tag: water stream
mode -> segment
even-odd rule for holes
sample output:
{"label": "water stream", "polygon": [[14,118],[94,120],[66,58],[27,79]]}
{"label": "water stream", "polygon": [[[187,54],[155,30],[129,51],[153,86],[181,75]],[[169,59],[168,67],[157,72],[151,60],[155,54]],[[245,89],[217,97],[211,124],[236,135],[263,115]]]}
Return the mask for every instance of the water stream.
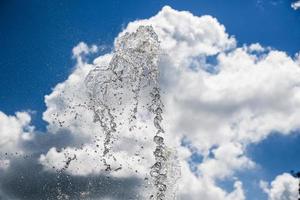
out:
{"label": "water stream", "polygon": [[[178,164],[175,164],[174,156],[172,156],[172,151],[166,145],[164,136],[165,132],[162,126],[162,115],[164,106],[162,102],[159,81],[159,73],[158,62],[161,51],[158,37],[151,26],[141,26],[134,32],[130,33],[126,33],[116,41],[113,56],[108,66],[98,66],[90,72],[86,78],[85,82],[90,99],[90,107],[94,113],[94,122],[100,123],[105,136],[103,146],[102,160],[107,172],[113,170],[110,164],[111,160],[115,160],[113,149],[113,142],[118,139],[118,134],[123,134],[117,131],[117,126],[122,126],[118,119],[125,114],[130,131],[136,128],[135,122],[137,118],[138,108],[146,109],[153,117],[153,125],[155,128],[155,132],[153,140],[155,144],[155,148],[153,152],[155,163],[149,167],[149,173],[151,178],[151,182],[154,188],[149,197],[151,199],[160,200],[171,199],[170,196],[176,196],[168,194],[174,186],[175,174],[171,175],[174,171],[174,163],[178,171]],[[138,106],[142,104],[145,106]]]}

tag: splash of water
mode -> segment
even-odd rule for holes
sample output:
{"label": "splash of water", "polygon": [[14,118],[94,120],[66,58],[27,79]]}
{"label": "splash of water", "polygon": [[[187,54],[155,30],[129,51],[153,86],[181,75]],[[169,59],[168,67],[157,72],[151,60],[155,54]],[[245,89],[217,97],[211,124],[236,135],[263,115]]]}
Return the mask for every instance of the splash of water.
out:
{"label": "splash of water", "polygon": [[[155,188],[150,197],[152,199],[161,200],[170,199],[165,196],[172,187],[170,184],[172,168],[172,152],[165,143],[164,138],[164,130],[161,124],[162,120],[163,104],[160,92],[158,63],[160,52],[160,46],[158,37],[151,26],[140,26],[134,33],[126,33],[116,41],[114,54],[108,66],[98,66],[90,72],[86,78],[85,82],[90,99],[90,106],[94,113],[94,121],[99,122],[103,130],[105,136],[103,146],[103,162],[107,171],[112,171],[110,161],[114,157],[112,148],[114,140],[118,138],[117,126],[122,125],[118,118],[125,113],[128,117],[128,122],[130,131],[136,128],[135,123],[140,102],[147,106],[141,106],[154,115],[153,122],[156,132],[153,139],[156,145],[153,153],[155,158],[155,163],[150,170],[150,174],[154,188]],[[146,98],[141,96],[147,93]]]}
{"label": "splash of water", "polygon": [[180,167],[177,160],[176,155],[176,151],[168,147],[165,143],[164,134],[165,132],[161,124],[163,119],[162,114],[164,105],[161,99],[160,91],[160,87],[154,87],[151,94],[152,98],[152,103],[149,108],[149,109],[154,115],[153,123],[156,129],[156,133],[153,139],[156,145],[155,149],[153,153],[155,158],[155,164],[151,167],[150,174],[153,180],[153,183],[156,189],[155,193],[149,197],[158,200],[175,199],[176,197],[175,184],[177,180],[180,176]]}

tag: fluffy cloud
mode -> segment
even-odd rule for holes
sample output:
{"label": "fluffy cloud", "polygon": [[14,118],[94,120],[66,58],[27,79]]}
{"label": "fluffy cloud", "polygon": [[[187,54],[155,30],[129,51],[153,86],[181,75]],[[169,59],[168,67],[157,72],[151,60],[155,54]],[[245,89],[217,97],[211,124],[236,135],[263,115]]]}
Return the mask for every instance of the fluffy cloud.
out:
{"label": "fluffy cloud", "polygon": [[219,178],[223,178],[228,176],[232,176],[232,175],[235,170],[244,169],[250,169],[254,167],[254,164],[250,159],[243,155],[243,151],[242,146],[238,143],[229,143],[227,144],[221,145],[220,147],[212,151],[214,158],[209,158],[205,160],[206,161],[202,163],[198,166],[198,170],[203,174],[203,176],[215,179]]}
{"label": "fluffy cloud", "polygon": [[235,47],[236,43],[234,37],[230,37],[225,31],[225,27],[214,18],[208,15],[199,17],[195,16],[188,12],[184,11],[179,12],[167,6],[166,6],[156,15],[149,19],[136,21],[129,23],[127,27],[119,36],[119,37],[127,32],[132,32],[136,30],[139,25],[150,25],[154,27],[155,31],[158,35],[161,42],[161,47],[166,54],[171,57],[172,68],[180,68],[188,66],[194,59],[203,61],[204,56],[216,55],[217,53],[226,51]]}
{"label": "fluffy cloud", "polygon": [[285,173],[283,174],[278,176],[272,181],[270,185],[266,182],[262,181],[260,183],[261,188],[263,189],[268,196],[269,200],[294,200],[298,198],[298,180],[289,174]]}
{"label": "fluffy cloud", "polygon": [[[117,37],[123,36],[126,32],[133,32],[141,25],[152,25],[161,42],[162,52],[159,65],[161,73],[161,85],[163,92],[163,100],[165,104],[164,123],[167,143],[176,148],[182,172],[182,176],[178,183],[178,195],[182,200],[213,199],[243,200],[245,197],[242,182],[235,177],[233,191],[226,191],[217,185],[218,180],[232,179],[237,171],[247,170],[255,168],[255,164],[246,154],[247,145],[259,142],[275,131],[285,134],[300,128],[299,118],[300,94],[300,67],[299,56],[292,58],[284,52],[263,47],[259,43],[237,47],[235,38],[227,34],[224,26],[211,16],[205,16],[197,17],[188,12],[174,10],[166,5],[157,15],[148,19],[131,22]],[[43,119],[48,123],[48,132],[56,135],[68,133],[75,139],[63,148],[59,148],[55,145],[39,157],[39,161],[47,172],[63,168],[68,157],[72,157],[76,154],[76,159],[71,162],[66,171],[70,174],[84,176],[102,174],[104,165],[101,160],[103,138],[101,126],[93,121],[93,114],[88,105],[89,100],[84,83],[86,75],[97,66],[107,66],[112,57],[112,53],[96,57],[92,63],[88,63],[87,55],[97,52],[97,47],[93,45],[89,47],[84,42],[73,48],[73,56],[77,60],[77,64],[67,80],[55,86],[51,94],[45,96],[45,101],[47,108],[43,115]],[[114,170],[121,166],[123,170],[117,170],[111,174],[115,177],[144,177],[152,163],[154,163],[152,153],[154,146],[151,141],[154,131],[153,127],[149,126],[150,120],[141,111],[136,126],[141,128],[134,131],[128,131],[128,127],[123,127],[116,136],[113,151],[116,159]],[[187,138],[203,158],[202,163],[195,163],[197,171],[191,171],[189,164],[193,151],[182,144],[183,138]],[[263,187],[268,194],[276,193],[283,187],[277,182],[283,182],[280,177],[271,183],[271,188]],[[26,127],[29,123],[28,119],[25,124],[19,127]]]}
{"label": "fluffy cloud", "polygon": [[295,1],[297,2],[293,2],[291,5],[291,7],[295,10],[296,10],[300,8],[300,1]]}
{"label": "fluffy cloud", "polygon": [[16,154],[22,154],[22,150],[21,146],[22,142],[27,141],[32,139],[33,135],[34,127],[30,125],[31,119],[29,113],[25,112],[17,112],[15,116],[9,116],[0,111],[0,139],[1,137],[0,144],[0,170],[5,169],[9,166],[10,162],[10,157],[14,156]]}
{"label": "fluffy cloud", "polygon": [[[77,60],[77,64],[73,72],[66,81],[55,86],[52,93],[45,96],[45,101],[47,109],[43,114],[43,119],[49,123],[48,127],[49,133],[56,133],[63,127],[79,137],[80,136],[84,137],[87,135],[95,135],[95,131],[99,130],[100,126],[95,123],[88,123],[93,121],[93,113],[89,111],[87,107],[87,103],[89,99],[87,95],[84,80],[85,77],[91,69],[93,69],[94,65],[86,63],[85,56],[89,53],[94,53],[97,48],[92,45],[92,47],[88,47],[85,43],[79,43],[73,50],[73,57]],[[95,65],[107,65],[111,57],[109,54],[95,60]]]}

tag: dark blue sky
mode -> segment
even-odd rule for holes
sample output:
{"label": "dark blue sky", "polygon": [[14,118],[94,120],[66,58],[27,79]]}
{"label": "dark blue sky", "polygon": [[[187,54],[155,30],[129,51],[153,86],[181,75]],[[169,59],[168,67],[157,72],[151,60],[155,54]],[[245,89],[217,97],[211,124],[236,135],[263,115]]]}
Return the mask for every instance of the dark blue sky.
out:
{"label": "dark blue sky", "polygon": [[[228,33],[235,36],[240,45],[258,42],[263,45],[285,51],[292,55],[300,50],[300,12],[292,9],[290,0],[249,0],[245,1],[237,0],[226,1],[222,0],[186,0],[182,1],[144,0],[120,0],[84,1],[75,0],[71,1],[52,0],[44,1],[33,0],[29,1],[1,0],[0,7],[0,110],[8,114],[12,114],[17,111],[30,109],[36,111],[33,120],[34,125],[42,130],[46,127],[41,118],[42,113],[45,109],[44,95],[49,94],[54,86],[65,79],[72,70],[74,62],[71,58],[71,49],[82,40],[89,44],[93,43],[99,45],[105,44],[111,46],[114,38],[127,23],[136,19],[148,18],[154,15],[166,4],[178,10],[187,10],[198,16],[208,14],[214,16],[226,27]],[[250,152],[255,161],[262,164],[268,172],[264,173],[268,180],[285,170],[282,162],[288,163],[288,168],[295,167],[295,162],[285,159],[285,155],[296,157],[300,152],[299,148],[289,148],[291,145],[295,147],[300,143],[300,137],[288,138],[280,140],[275,136],[265,141],[266,144],[260,144],[252,148]],[[266,162],[266,157],[275,154],[279,157]],[[281,145],[285,148],[280,152],[277,147]],[[276,170],[271,170],[277,165]]]}

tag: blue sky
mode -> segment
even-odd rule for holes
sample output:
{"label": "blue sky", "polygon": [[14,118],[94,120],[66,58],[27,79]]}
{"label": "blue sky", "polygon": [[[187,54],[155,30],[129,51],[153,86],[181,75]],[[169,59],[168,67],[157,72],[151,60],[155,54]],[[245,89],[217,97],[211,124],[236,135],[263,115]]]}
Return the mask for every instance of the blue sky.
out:
{"label": "blue sky", "polygon": [[[31,110],[36,112],[33,116],[33,124],[41,131],[46,129],[46,124],[42,119],[42,114],[46,108],[44,101],[44,95],[49,94],[54,86],[58,83],[64,81],[73,70],[75,61],[72,57],[71,49],[81,41],[88,44],[105,45],[111,48],[114,39],[121,30],[132,20],[148,18],[156,14],[164,5],[168,5],[177,10],[186,10],[198,16],[209,15],[217,18],[219,22],[225,26],[228,34],[234,35],[240,46],[257,42],[264,46],[268,46],[286,52],[291,56],[300,51],[300,10],[293,10],[290,4],[294,1],[284,0],[249,0],[245,1],[235,0],[228,1],[216,0],[163,1],[159,0],[148,1],[142,0],[137,1],[129,0],[125,1],[121,0],[89,1],[89,3],[82,1],[60,1],[56,0],[40,1],[13,1],[5,0],[0,2],[0,110],[7,114],[13,114],[17,111],[24,110]],[[297,156],[300,152],[300,134],[285,136],[275,134],[260,143],[251,145],[248,152],[249,156],[262,167],[258,175],[269,182],[277,175],[292,169],[300,169],[300,161]],[[246,189],[250,199],[254,199],[252,191],[257,191],[258,186],[253,186],[249,184]],[[241,174],[242,180],[255,180],[257,174]]]}

